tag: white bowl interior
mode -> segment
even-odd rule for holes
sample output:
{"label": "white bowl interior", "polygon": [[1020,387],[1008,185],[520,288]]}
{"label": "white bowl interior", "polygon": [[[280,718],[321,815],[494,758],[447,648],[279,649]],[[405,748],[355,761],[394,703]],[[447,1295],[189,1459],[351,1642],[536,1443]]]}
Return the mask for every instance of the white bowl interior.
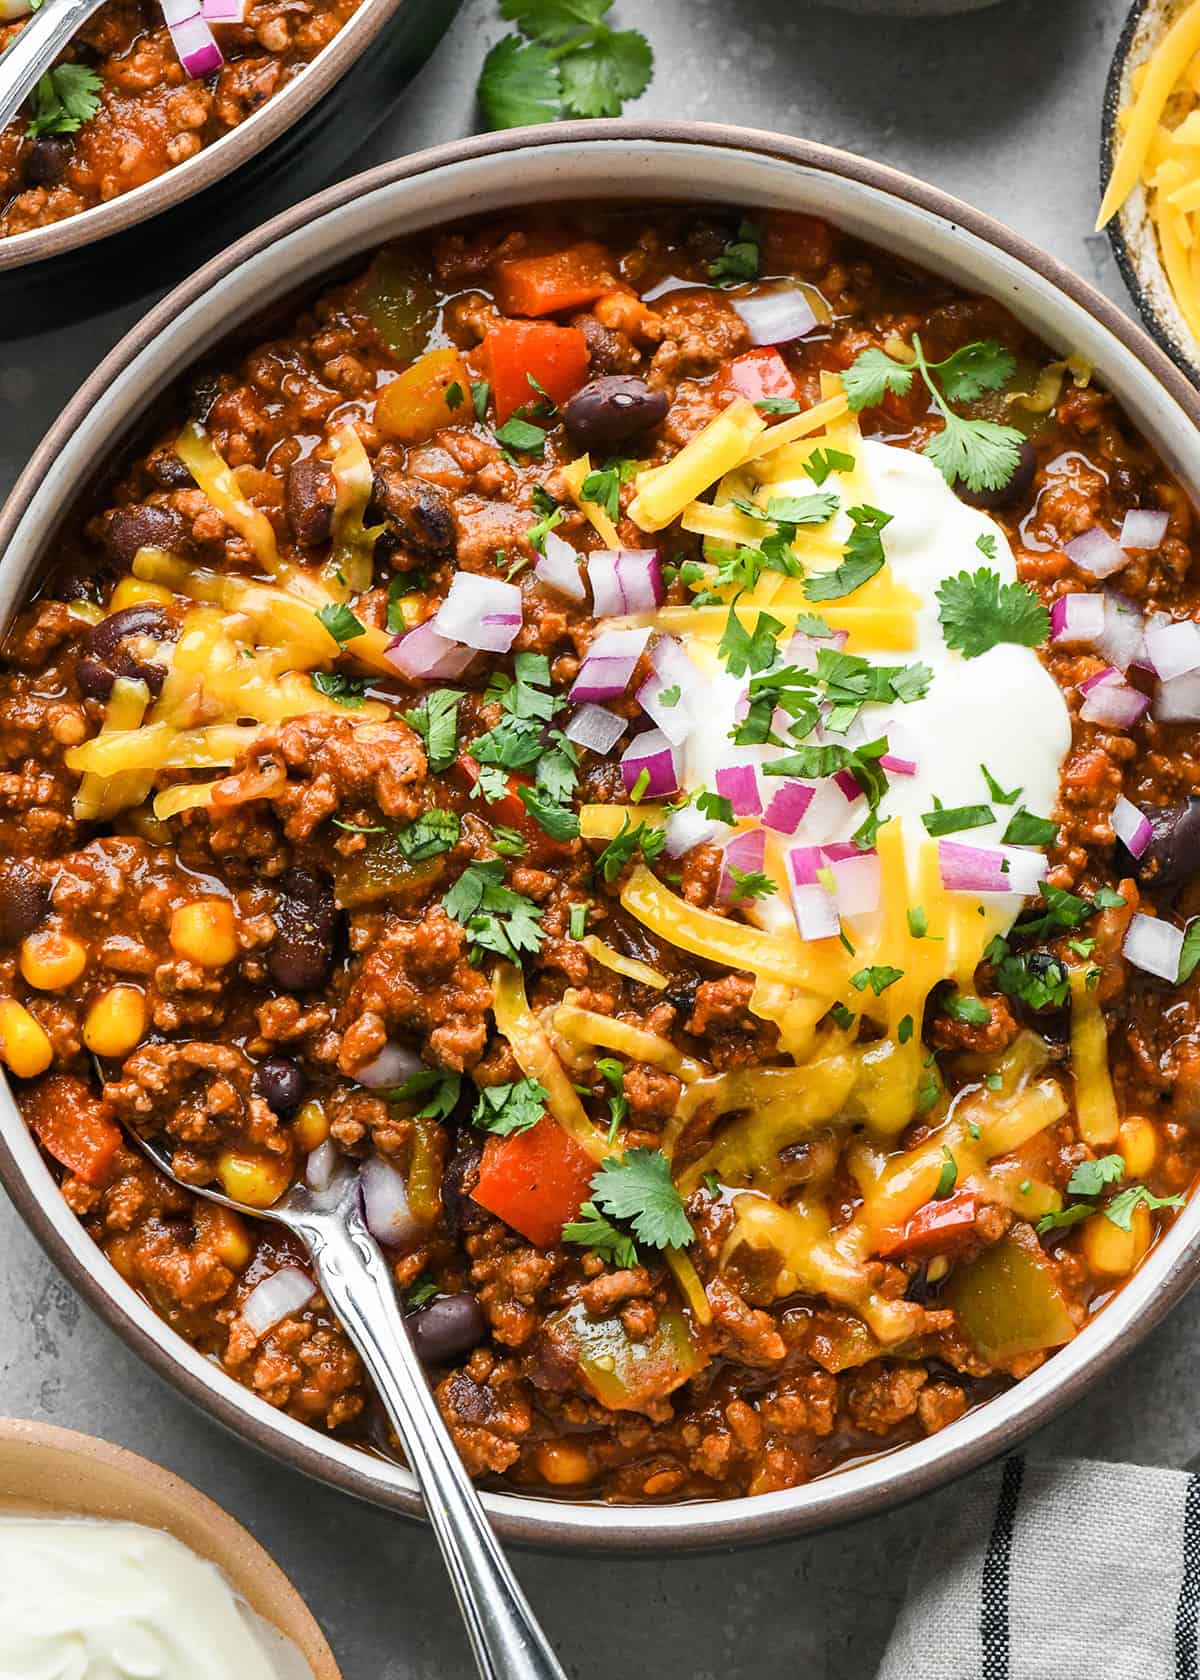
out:
{"label": "white bowl interior", "polygon": [[[809,211],[963,286],[996,296],[1056,351],[1080,351],[1194,495],[1200,484],[1200,438],[1187,417],[1130,350],[1083,308],[1036,271],[952,221],[856,180],[756,153],[679,141],[620,139],[560,143],[459,161],[376,188],[272,244],[187,308],[119,374],[47,470],[0,564],[0,616],[7,620],[29,585],[79,486],[99,475],[150,404],[185,369],[271,300],[296,289],[312,292],[329,269],[389,239],[472,215],[554,200],[655,199]],[[719,1545],[726,1530],[816,1527],[865,1510],[871,1497],[891,1488],[896,1498],[934,1482],[949,1458],[965,1469],[999,1451],[1031,1416],[1047,1416],[1055,1395],[1091,1362],[1121,1347],[1162,1290],[1194,1272],[1200,1237],[1200,1198],[1187,1207],[1140,1270],[1088,1328],[1032,1376],[935,1436],[797,1489],[745,1499],[639,1509],[488,1493],[485,1498],[501,1529],[544,1544]],[[0,1093],[0,1133],[41,1203],[49,1224],[84,1269],[106,1272],[106,1291],[133,1328],[152,1341],[167,1344],[176,1365],[269,1436],[273,1449],[320,1462],[363,1496],[414,1505],[413,1481],[404,1470],[318,1434],[267,1405],[166,1329],[147,1304],[104,1261],[62,1200],[5,1087]]]}

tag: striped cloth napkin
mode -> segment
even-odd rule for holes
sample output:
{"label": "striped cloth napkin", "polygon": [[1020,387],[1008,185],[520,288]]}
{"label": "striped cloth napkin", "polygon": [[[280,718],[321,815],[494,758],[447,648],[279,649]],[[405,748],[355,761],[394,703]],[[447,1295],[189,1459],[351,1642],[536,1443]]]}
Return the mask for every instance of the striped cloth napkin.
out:
{"label": "striped cloth napkin", "polygon": [[938,1496],[924,1542],[917,1553],[908,1593],[876,1680],[1200,1680],[1197,1645],[1200,1598],[1200,1477],[1185,1472],[1083,1461],[1033,1462],[1016,1455]]}

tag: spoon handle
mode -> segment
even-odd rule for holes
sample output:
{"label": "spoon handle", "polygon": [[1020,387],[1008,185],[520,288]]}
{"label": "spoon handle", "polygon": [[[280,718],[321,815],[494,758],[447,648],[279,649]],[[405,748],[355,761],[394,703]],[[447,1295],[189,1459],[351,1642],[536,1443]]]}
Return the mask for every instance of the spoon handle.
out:
{"label": "spoon handle", "polygon": [[49,69],[77,31],[98,8],[103,0],[46,0],[40,9],[32,14],[9,47],[0,56],[0,131],[11,121],[43,73]]}
{"label": "spoon handle", "polygon": [[480,1675],[486,1680],[565,1680],[564,1672],[537,1622],[502,1551],[442,1419],[398,1307],[390,1267],[355,1207],[342,1218],[295,1221],[310,1248],[321,1289],[360,1355],[383,1400],[424,1499],[468,1633]]}

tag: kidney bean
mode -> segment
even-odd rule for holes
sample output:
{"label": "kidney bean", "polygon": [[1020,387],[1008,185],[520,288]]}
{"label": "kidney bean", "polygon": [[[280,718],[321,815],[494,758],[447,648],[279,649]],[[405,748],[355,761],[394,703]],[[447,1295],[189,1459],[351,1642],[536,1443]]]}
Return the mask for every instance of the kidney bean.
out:
{"label": "kidney bean", "polygon": [[462,1292],[440,1297],[407,1317],[407,1326],[419,1357],[426,1364],[445,1364],[475,1347],[486,1338],[488,1320],[473,1294]]}
{"label": "kidney bean", "polygon": [[10,863],[0,874],[0,944],[15,945],[37,929],[45,918],[49,905],[49,888],[26,864]]}
{"label": "kidney bean", "polygon": [[253,1074],[253,1090],[280,1118],[286,1118],[296,1112],[304,1101],[307,1089],[307,1081],[301,1066],[291,1058],[281,1055],[272,1055],[258,1064]]}
{"label": "kidney bean", "polygon": [[72,157],[72,147],[69,141],[59,136],[43,136],[34,140],[30,145],[24,159],[22,172],[24,184],[28,187],[53,187],[61,182]]}
{"label": "kidney bean", "polygon": [[276,983],[288,991],[309,991],[323,984],[332,969],[337,926],[337,915],[331,883],[327,877],[296,866],[280,877],[278,901],[272,915],[278,932],[266,951],[267,965]]}
{"label": "kidney bean", "polygon": [[187,536],[185,522],[174,509],[151,504],[122,506],[109,511],[105,522],[102,541],[112,557],[128,567],[140,547],[151,547],[177,551],[185,547]]}
{"label": "kidney bean", "polygon": [[585,450],[606,450],[616,447],[661,422],[667,413],[668,401],[664,392],[651,389],[643,380],[631,375],[609,375],[590,381],[569,400],[562,414],[566,427],[574,445]]}
{"label": "kidney bean", "polygon": [[471,1136],[460,1134],[458,1145],[447,1161],[442,1175],[441,1190],[443,1221],[448,1232],[456,1240],[470,1225],[487,1217],[470,1196],[470,1190],[476,1182],[482,1159],[482,1146]]}
{"label": "kidney bean", "polygon": [[371,503],[367,511],[368,523],[384,519],[403,545],[432,556],[447,556],[456,548],[456,530],[450,503],[442,491],[426,481],[389,469],[381,469],[374,474]]}
{"label": "kidney bean", "polygon": [[1145,813],[1151,824],[1152,838],[1148,848],[1136,865],[1138,877],[1151,880],[1157,886],[1172,890],[1200,872],[1200,797],[1192,796],[1188,800],[1168,807],[1147,809]]}
{"label": "kidney bean", "polygon": [[955,492],[964,503],[979,510],[993,511],[1015,504],[1025,496],[1032,485],[1038,464],[1036,452],[1029,441],[1025,439],[1020,446],[1016,467],[1008,482],[995,490],[970,490],[960,479],[954,486]]}
{"label": "kidney bean", "polygon": [[103,619],[88,632],[76,670],[77,683],[82,693],[89,698],[107,699],[118,676],[143,681],[154,696],[162,690],[166,668],[156,663],[136,658],[124,644],[129,638],[146,636],[160,641],[172,638],[172,626],[164,610],[155,603],[145,602],[126,608]]}
{"label": "kidney bean", "polygon": [[320,546],[330,540],[336,494],[331,468],[328,462],[312,457],[293,462],[286,473],[285,507],[288,520],[297,542],[302,547]]}

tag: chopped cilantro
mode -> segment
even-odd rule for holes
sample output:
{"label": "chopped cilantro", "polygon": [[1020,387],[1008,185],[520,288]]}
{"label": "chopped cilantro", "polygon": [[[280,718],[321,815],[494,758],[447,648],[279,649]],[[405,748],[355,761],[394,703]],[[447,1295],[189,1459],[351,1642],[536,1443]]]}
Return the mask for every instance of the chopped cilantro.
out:
{"label": "chopped cilantro", "polygon": [[906,1014],[899,1022],[897,1030],[898,1041],[902,1045],[907,1044],[913,1036],[914,1024],[912,1014]]}
{"label": "chopped cilantro", "polygon": [[481,424],[485,422],[490,391],[490,384],[484,380],[471,383],[472,404],[476,419]]}
{"label": "chopped cilantro", "polygon": [[681,698],[681,685],[675,684],[661,690],[658,695],[658,702],[662,707],[672,708],[678,704]]}
{"label": "chopped cilantro", "polygon": [[416,1310],[425,1305],[440,1293],[438,1285],[431,1280],[421,1280],[406,1292],[404,1299],[406,1307],[411,1310]]}
{"label": "chopped cilantro", "polygon": [[99,94],[103,85],[102,78],[90,67],[75,63],[64,63],[56,66],[42,75],[35,86],[32,98],[34,114],[26,131],[27,137],[33,139],[77,131],[84,122],[95,116],[99,108]]}
{"label": "chopped cilantro", "polygon": [[747,631],[737,616],[736,601],[729,609],[725,629],[718,647],[718,652],[731,675],[736,677],[766,669],[776,658],[776,638],[784,630],[784,625],[766,612],[759,612],[753,632]]}
{"label": "chopped cilantro", "polygon": [[804,595],[810,601],[816,602],[843,598],[851,594],[882,569],[886,558],[881,537],[882,532],[894,516],[866,505],[847,510],[854,527],[845,548],[843,562],[833,571],[808,577],[803,584]]}
{"label": "chopped cilantro", "polygon": [[632,1268],[639,1263],[638,1251],[631,1237],[602,1214],[594,1202],[589,1200],[580,1207],[578,1219],[563,1226],[562,1233],[563,1240],[584,1247],[601,1258],[623,1268]]}
{"label": "chopped cilantro", "polygon": [[845,452],[832,448],[816,448],[805,463],[805,471],[812,481],[819,486],[823,484],[832,471],[852,471],[855,465],[854,457]]}
{"label": "chopped cilantro", "polygon": [[1181,985],[1190,979],[1200,961],[1200,919],[1194,919],[1186,925],[1183,943],[1181,949],[1179,966],[1176,983]]}
{"label": "chopped cilantro", "polygon": [[997,557],[997,545],[994,533],[981,533],[976,540],[976,547],[987,559],[995,561]]}
{"label": "chopped cilantro", "polygon": [[331,603],[321,609],[315,616],[341,647],[349,641],[363,634],[365,628],[347,604],[341,603]]}
{"label": "chopped cilantro", "polygon": [[986,1024],[990,1019],[990,1012],[985,1004],[976,997],[959,993],[954,993],[942,1000],[942,1009],[953,1018],[968,1024],[979,1025]]}
{"label": "chopped cilantro", "polygon": [[416,707],[405,711],[405,720],[421,737],[424,743],[430,772],[439,773],[447,769],[456,757],[458,749],[458,709],[462,695],[451,689],[427,690]]}
{"label": "chopped cilantro", "polygon": [[1059,825],[1054,821],[1031,814],[1022,806],[1012,816],[1002,837],[1003,843],[1018,845],[1045,846],[1053,844],[1057,838]]}
{"label": "chopped cilantro", "polygon": [[612,522],[616,523],[620,516],[620,491],[622,484],[630,478],[638,465],[636,461],[625,458],[612,458],[602,468],[594,469],[585,476],[580,487],[580,499],[602,508]]}
{"label": "chopped cilantro", "polygon": [[524,453],[540,456],[544,453],[546,429],[515,415],[494,431],[497,441],[506,447]]}
{"label": "chopped cilantro", "polygon": [[453,381],[445,387],[444,398],[447,407],[452,411],[461,406],[464,400],[464,393],[461,384],[457,381]]}
{"label": "chopped cilantro", "polygon": [[934,1200],[944,1199],[952,1193],[956,1185],[958,1171],[956,1159],[947,1146],[942,1145],[942,1163],[937,1181],[932,1194]]}
{"label": "chopped cilantro", "polygon": [[759,276],[763,233],[757,223],[743,219],[738,228],[735,238],[725,244],[720,255],[708,264],[709,278],[722,286],[753,280]]}
{"label": "chopped cilantro", "polygon": [[830,1008],[829,1013],[838,1027],[846,1032],[854,1025],[855,1014],[840,1002],[835,1002]]}
{"label": "chopped cilantro", "polygon": [[575,811],[552,800],[544,791],[522,785],[517,790],[520,798],[530,814],[547,835],[559,842],[564,842],[577,838],[580,831],[579,817]]}
{"label": "chopped cilantro", "polygon": [[530,1130],[544,1116],[549,1098],[545,1089],[537,1079],[525,1078],[516,1082],[481,1088],[471,1118],[474,1126],[496,1135],[507,1136]]}
{"label": "chopped cilantro", "polygon": [[644,859],[649,862],[660,856],[665,846],[665,830],[642,824],[632,827],[627,813],[620,831],[609,842],[596,859],[596,867],[606,882],[612,882],[631,860],[635,852],[640,849]]}
{"label": "chopped cilantro", "polygon": [[1101,1157],[1080,1162],[1074,1169],[1067,1185],[1067,1190],[1070,1195],[1092,1197],[1098,1196],[1107,1185],[1117,1183],[1125,1176],[1125,1163],[1121,1154],[1111,1153]]}
{"label": "chopped cilantro", "polygon": [[493,829],[493,846],[497,853],[504,857],[523,857],[529,848],[523,835],[515,829],[504,825],[496,825]]}
{"label": "chopped cilantro", "polygon": [[365,692],[365,681],[338,671],[318,671],[311,672],[311,680],[314,688],[325,697],[335,700],[348,709],[356,709],[362,706]]}
{"label": "chopped cilantro", "polygon": [[1017,802],[1023,790],[1019,787],[1006,793],[990,773],[986,765],[981,764],[980,769],[991,796],[994,801],[1001,804],[1011,805]]}
{"label": "chopped cilantro", "polygon": [[442,900],[446,912],[467,930],[470,954],[475,960],[488,950],[519,965],[524,952],[535,953],[541,948],[540,908],[529,899],[503,884],[504,862],[498,859],[470,863]]}
{"label": "chopped cilantro", "polygon": [[609,1098],[610,1124],[608,1138],[609,1145],[615,1142],[621,1125],[627,1117],[629,1105],[625,1093],[625,1071],[623,1065],[614,1057],[601,1057],[596,1060],[596,1069],[611,1088],[612,1094]]}
{"label": "chopped cilantro", "polygon": [[921,820],[928,833],[936,837],[984,826],[996,821],[992,809],[986,805],[973,805],[950,808],[942,807],[935,795],[935,810],[922,814]]}
{"label": "chopped cilantro", "polygon": [[1050,634],[1049,614],[1028,585],[1015,581],[1002,585],[997,573],[983,567],[972,574],[965,571],[944,580],[937,590],[939,617],[947,647],[961,651],[966,658],[976,658],[999,644],[1009,643],[1031,647],[1041,646]]}
{"label": "chopped cilantro", "polygon": [[1119,1192],[1102,1210],[1106,1218],[1123,1231],[1130,1231],[1133,1212],[1140,1204],[1150,1211],[1162,1209],[1177,1209],[1183,1206],[1186,1198],[1182,1193],[1159,1198],[1144,1185],[1134,1185]]}
{"label": "chopped cilantro", "polygon": [[864,991],[868,986],[877,997],[904,976],[904,970],[888,966],[871,966],[860,970],[851,977],[851,983],[859,992]]}
{"label": "chopped cilantro", "polygon": [[754,407],[762,414],[794,414],[800,411],[800,405],[796,398],[780,397],[764,397],[755,400]]}
{"label": "chopped cilantro", "polygon": [[595,1202],[610,1218],[630,1220],[636,1239],[654,1248],[683,1247],[692,1240],[694,1233],[685,1211],[682,1198],[672,1182],[669,1163],[661,1151],[635,1146],[621,1157],[608,1156],[590,1182]]}
{"label": "chopped cilantro", "polygon": [[705,790],[696,795],[695,804],[702,814],[715,821],[730,825],[734,823],[735,819],[731,800],[714,792]]}
{"label": "chopped cilantro", "polygon": [[405,858],[412,863],[427,861],[450,850],[457,844],[460,834],[460,819],[455,812],[439,808],[433,808],[420,815],[412,824],[397,831],[395,837],[397,845]]}
{"label": "chopped cilantro", "polygon": [[732,885],[730,896],[730,902],[735,904],[747,900],[756,900],[776,894],[776,885],[770,876],[762,872],[744,872],[730,864],[729,869]]}
{"label": "chopped cilantro", "polygon": [[439,1069],[425,1068],[414,1073],[398,1088],[388,1095],[395,1100],[409,1101],[421,1098],[426,1099],[416,1111],[416,1117],[446,1120],[456,1107],[460,1095],[462,1078],[460,1074]]}

